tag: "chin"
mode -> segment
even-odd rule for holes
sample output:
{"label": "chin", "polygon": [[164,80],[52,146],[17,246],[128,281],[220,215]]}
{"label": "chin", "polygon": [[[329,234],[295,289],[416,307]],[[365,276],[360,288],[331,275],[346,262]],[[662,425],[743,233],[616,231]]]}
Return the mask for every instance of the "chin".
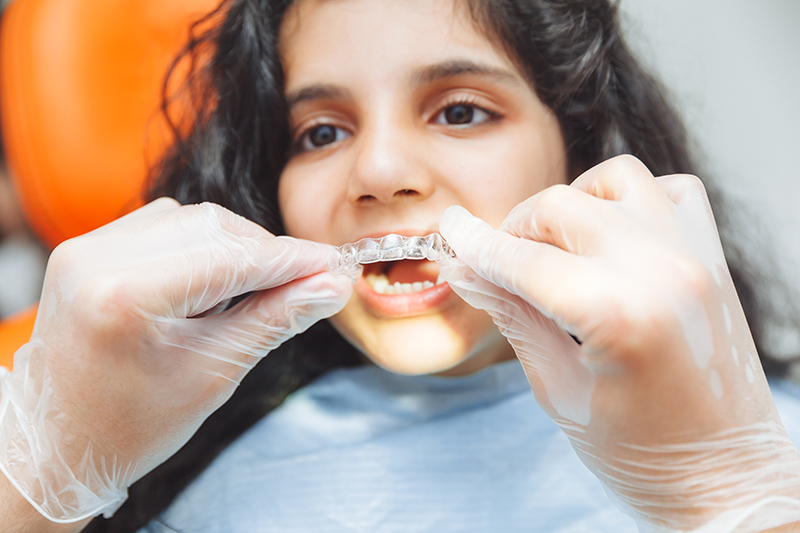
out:
{"label": "chin", "polygon": [[463,375],[473,373],[494,363],[514,357],[513,351],[486,313],[472,308],[462,302],[449,312],[410,317],[388,319],[369,315],[352,302],[330,321],[343,337],[375,364],[394,373],[410,375],[436,374],[447,375]]}

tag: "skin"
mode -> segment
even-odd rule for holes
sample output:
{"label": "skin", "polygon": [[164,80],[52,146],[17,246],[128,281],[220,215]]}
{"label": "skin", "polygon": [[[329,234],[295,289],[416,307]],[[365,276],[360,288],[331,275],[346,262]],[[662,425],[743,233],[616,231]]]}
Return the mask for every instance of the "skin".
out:
{"label": "skin", "polygon": [[[424,234],[438,229],[439,216],[449,205],[462,205],[497,229],[513,207],[519,204],[543,216],[541,225],[518,233],[525,238],[548,244],[537,251],[553,256],[580,242],[590,247],[572,252],[591,252],[598,226],[586,212],[561,210],[566,203],[552,200],[565,189],[549,187],[565,181],[564,148],[555,118],[541,103],[511,62],[495,48],[451,5],[431,0],[392,2],[345,0],[318,2],[301,1],[288,17],[281,37],[287,72],[287,94],[296,100],[291,121],[301,145],[308,128],[322,123],[336,126],[333,142],[320,149],[299,151],[292,157],[281,182],[280,199],[287,228],[292,235],[337,245],[387,233]],[[334,324],[375,362],[396,371],[468,373],[514,355],[484,312],[472,309],[455,296],[428,312],[389,318],[373,312],[356,293]],[[125,388],[107,377],[128,378],[113,367],[115,355],[134,353],[145,338],[130,334],[130,314],[125,302],[105,294],[92,277],[87,283],[102,303],[113,303],[125,319],[97,324],[89,310],[73,307],[55,315],[46,329],[72,313],[122,347],[99,346],[91,366],[95,398],[118,398]],[[103,415],[104,401],[81,402],[82,394],[70,395],[77,408],[87,408],[93,430],[109,436],[108,455],[131,441],[115,427],[102,427],[103,420],[128,422],[140,415],[147,420],[145,442],[155,441],[153,419],[170,427],[186,416],[175,419],[140,400],[149,396],[147,390],[132,390],[127,410],[116,408]],[[84,524],[58,525],[47,522],[0,475],[0,523],[10,532],[79,531]],[[584,177],[582,191],[596,200],[620,200],[609,189],[644,170],[620,161]],[[577,325],[554,305],[571,293],[540,294],[559,273],[555,260],[540,261],[538,267],[555,269],[554,276],[522,276],[522,293]],[[465,128],[442,122],[442,111],[467,98],[471,106],[483,107],[500,118],[478,121]],[[434,65],[465,67],[465,59],[486,69],[419,80],[419,71],[442,74],[444,69],[423,70]],[[624,358],[644,363],[638,372],[652,372],[656,383],[664,372],[642,360],[640,348],[624,345]],[[150,218],[146,225],[164,236],[182,224]],[[168,289],[148,290],[156,307],[176,299]],[[637,236],[643,210],[634,209],[634,232],[618,227],[611,232],[620,237]],[[408,275],[430,276],[436,265],[407,266]],[[81,367],[72,365],[66,381],[80,387]],[[631,397],[631,386],[609,387],[627,400]],[[131,279],[113,277],[123,289],[142,276],[136,272]],[[187,211],[160,202],[143,209]],[[600,411],[629,420],[626,412],[611,408]],[[124,231],[106,235],[114,243],[126,238]],[[796,524],[768,530],[775,532],[799,531]],[[62,250],[60,260],[86,255],[79,247],[73,257]],[[58,352],[59,360],[77,357],[64,348]],[[576,226],[587,230],[586,239],[575,239]],[[580,331],[587,344],[595,347],[597,339]],[[425,337],[424,349],[407,339]],[[603,254],[616,258],[614,249],[601,246]],[[631,409],[641,411],[637,401],[624,401]],[[181,233],[173,239],[176,245],[187,240]],[[48,346],[66,346],[70,343],[47,342]],[[567,309],[580,313],[580,306],[567,305]],[[657,401],[651,390],[641,394]],[[166,351],[163,359],[181,355]],[[136,384],[138,380],[122,379],[122,383]],[[214,275],[228,272],[225,264]],[[126,345],[125,331],[134,337]],[[79,351],[86,352],[86,335]],[[253,239],[240,239],[239,246]]]}
{"label": "skin", "polygon": [[[513,206],[552,184],[566,182],[565,150],[556,117],[540,100],[513,62],[477,31],[470,19],[452,4],[429,0],[406,2],[380,2],[369,0],[322,2],[311,0],[298,2],[288,13],[280,38],[296,149],[280,181],[279,198],[286,229],[291,236],[337,245],[387,234],[424,235],[438,230],[439,215],[450,205],[462,205],[497,229]],[[473,309],[452,293],[436,308],[406,316],[382,316],[355,291],[347,307],[332,320],[339,331],[374,362],[394,372],[467,374],[514,355],[485,312]],[[423,261],[407,265],[409,281],[436,278],[437,265]],[[469,106],[473,118],[468,124],[453,124],[450,119],[458,104]],[[323,125],[335,126],[336,135],[320,146],[313,145]],[[407,339],[425,339],[423,348]]]}

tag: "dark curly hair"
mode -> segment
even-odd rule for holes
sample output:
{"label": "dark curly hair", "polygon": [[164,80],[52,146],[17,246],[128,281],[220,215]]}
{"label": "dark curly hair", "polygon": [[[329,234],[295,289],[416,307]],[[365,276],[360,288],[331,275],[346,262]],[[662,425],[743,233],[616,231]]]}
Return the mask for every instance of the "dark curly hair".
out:
{"label": "dark curly hair", "polygon": [[[189,72],[188,79],[177,92],[165,80],[163,108],[176,140],[155,172],[149,197],[173,196],[183,203],[209,201],[218,203],[279,234],[283,232],[276,190],[289,148],[288,114],[283,92],[283,75],[277,40],[282,19],[291,2],[287,0],[226,0],[213,12],[193,26],[192,37],[170,72]],[[655,174],[698,173],[684,128],[660,84],[644,70],[626,44],[619,25],[616,3],[606,0],[462,0],[463,5],[480,31],[506,52],[528,78],[542,102],[556,113],[566,145],[571,179],[609,157],[628,153],[637,157]],[[181,451],[130,488],[130,498],[111,520],[95,519],[86,531],[133,532],[155,517],[231,442],[285,399],[288,394],[333,368],[361,364],[361,357],[324,321],[269,355],[244,380],[230,401],[214,413]],[[719,221],[732,275],[767,373],[784,374],[787,364],[769,356],[761,341],[763,330],[763,302],[758,299],[750,269],[744,267],[743,256],[726,242],[724,210],[717,189],[705,182]]]}

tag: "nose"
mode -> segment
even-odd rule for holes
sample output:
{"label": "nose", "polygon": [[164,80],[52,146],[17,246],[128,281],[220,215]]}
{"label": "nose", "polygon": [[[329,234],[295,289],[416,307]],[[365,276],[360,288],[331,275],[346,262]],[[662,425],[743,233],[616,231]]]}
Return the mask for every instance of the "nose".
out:
{"label": "nose", "polygon": [[348,189],[348,199],[351,203],[361,206],[395,204],[407,204],[412,201],[424,199],[432,194],[434,185],[431,174],[424,164],[421,153],[414,148],[418,139],[412,124],[403,125],[401,121],[388,118],[384,120],[376,120],[362,128],[357,143],[356,157]]}

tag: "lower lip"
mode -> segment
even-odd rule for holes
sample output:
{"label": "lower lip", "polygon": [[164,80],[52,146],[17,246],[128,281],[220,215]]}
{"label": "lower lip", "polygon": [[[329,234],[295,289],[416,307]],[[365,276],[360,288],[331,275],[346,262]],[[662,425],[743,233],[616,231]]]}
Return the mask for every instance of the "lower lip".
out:
{"label": "lower lip", "polygon": [[422,291],[408,294],[382,294],[375,292],[362,276],[355,285],[355,290],[368,309],[378,316],[390,318],[408,317],[428,313],[441,308],[454,293],[448,284],[444,282]]}

